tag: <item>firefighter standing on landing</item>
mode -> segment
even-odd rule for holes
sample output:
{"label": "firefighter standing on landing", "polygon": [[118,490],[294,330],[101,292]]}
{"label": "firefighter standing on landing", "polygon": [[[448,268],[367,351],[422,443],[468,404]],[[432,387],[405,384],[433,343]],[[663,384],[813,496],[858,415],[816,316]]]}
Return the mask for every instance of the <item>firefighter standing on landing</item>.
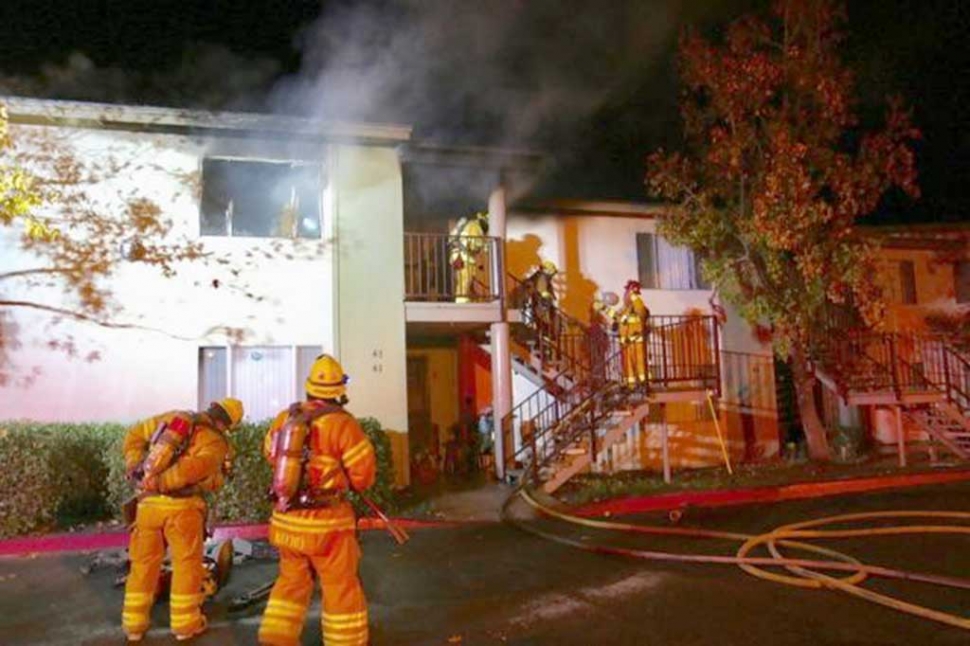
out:
{"label": "firefighter standing on landing", "polygon": [[200,608],[205,596],[203,588],[204,573],[203,552],[206,503],[201,494],[216,491],[223,484],[223,472],[230,447],[225,434],[243,418],[243,404],[235,399],[228,398],[211,404],[206,412],[198,415],[183,411],[174,411],[151,418],[132,427],[125,437],[123,448],[126,470],[130,479],[137,481],[140,494],[129,546],[130,570],[126,583],[122,623],[129,641],[140,641],[149,627],[151,608],[154,602],[167,544],[171,547],[172,579],[169,599],[171,628],[179,641],[188,639],[205,630],[206,622]]}
{"label": "firefighter standing on landing", "polygon": [[640,282],[631,280],[626,283],[623,302],[624,306],[619,316],[618,327],[621,348],[623,372],[627,387],[632,388],[639,384],[647,384],[648,377],[647,336],[649,332],[649,322],[650,312],[642,300]]}
{"label": "firefighter standing on landing", "polygon": [[345,497],[347,490],[363,491],[375,483],[376,459],[373,447],[355,418],[344,410],[347,377],[338,362],[330,355],[321,355],[313,365],[305,384],[307,402],[295,404],[278,415],[271,425],[264,442],[264,452],[274,466],[274,491],[277,501],[270,523],[269,541],[279,549],[279,575],[273,587],[259,630],[259,643],[266,646],[293,646],[299,644],[306,612],[313,592],[313,572],[319,577],[323,598],[322,631],[324,643],[345,646],[365,646],[368,642],[368,616],[365,596],[358,575],[360,549],[356,539],[356,518],[352,507]]}

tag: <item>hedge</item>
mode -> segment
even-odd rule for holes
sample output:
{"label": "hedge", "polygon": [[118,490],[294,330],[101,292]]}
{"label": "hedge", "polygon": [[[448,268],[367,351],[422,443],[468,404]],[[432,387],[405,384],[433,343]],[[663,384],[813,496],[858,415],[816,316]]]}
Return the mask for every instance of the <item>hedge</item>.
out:
{"label": "hedge", "polygon": [[[44,424],[29,422],[0,422],[0,538],[67,528],[76,525],[120,518],[120,503],[133,492],[125,478],[121,448],[126,427],[120,424]],[[231,440],[235,454],[233,474],[214,499],[213,506],[217,520],[224,522],[262,522],[268,518],[271,509],[267,495],[272,473],[260,450],[268,423],[242,425],[231,433]],[[383,507],[393,509],[393,468],[389,439],[376,419],[364,418],[359,421],[375,447],[378,465],[377,481],[367,495]],[[366,508],[355,500],[358,513],[367,514]]]}

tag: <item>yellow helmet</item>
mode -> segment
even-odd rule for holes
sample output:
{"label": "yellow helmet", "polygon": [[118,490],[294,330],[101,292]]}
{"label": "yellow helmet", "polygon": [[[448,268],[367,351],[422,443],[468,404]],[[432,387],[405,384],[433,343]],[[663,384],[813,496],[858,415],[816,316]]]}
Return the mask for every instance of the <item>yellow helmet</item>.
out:
{"label": "yellow helmet", "polygon": [[550,260],[544,260],[541,264],[541,271],[549,275],[555,275],[558,271],[556,264]]}
{"label": "yellow helmet", "polygon": [[210,410],[214,408],[220,409],[225,415],[229,422],[229,427],[232,428],[240,423],[244,415],[244,409],[243,404],[240,400],[233,398],[225,398],[217,402],[210,403]]}
{"label": "yellow helmet", "polygon": [[309,375],[305,382],[305,391],[308,396],[321,399],[337,399],[346,393],[346,384],[349,380],[338,361],[330,355],[324,354],[318,357],[311,367]]}

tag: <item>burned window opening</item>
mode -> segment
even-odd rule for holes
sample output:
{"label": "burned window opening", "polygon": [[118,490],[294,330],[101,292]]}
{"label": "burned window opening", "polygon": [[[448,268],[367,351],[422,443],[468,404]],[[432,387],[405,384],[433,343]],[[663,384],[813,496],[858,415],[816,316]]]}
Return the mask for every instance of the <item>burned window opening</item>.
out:
{"label": "burned window opening", "polygon": [[322,174],[320,165],[303,163],[256,161],[228,159],[204,159],[202,175],[201,235],[237,237],[290,238],[320,238],[322,226],[321,208]]}

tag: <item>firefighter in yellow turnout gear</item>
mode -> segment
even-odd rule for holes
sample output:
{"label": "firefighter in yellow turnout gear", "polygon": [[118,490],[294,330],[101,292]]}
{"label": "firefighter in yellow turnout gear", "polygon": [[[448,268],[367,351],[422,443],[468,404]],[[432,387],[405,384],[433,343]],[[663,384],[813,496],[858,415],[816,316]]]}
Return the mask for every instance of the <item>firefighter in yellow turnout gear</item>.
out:
{"label": "firefighter in yellow turnout gear", "polygon": [[[259,643],[268,646],[293,646],[299,644],[305,616],[314,589],[313,574],[319,578],[322,594],[322,631],[324,644],[344,646],[366,646],[369,637],[366,599],[358,574],[360,551],[356,536],[356,517],[345,495],[348,490],[364,491],[375,482],[376,459],[373,447],[355,418],[344,410],[347,377],[339,363],[327,354],[316,360],[305,383],[307,402],[295,404],[278,415],[271,425],[264,442],[264,452],[274,466],[274,490],[277,494],[277,503],[270,522],[269,540],[279,551],[279,574],[272,590],[259,630]],[[305,467],[293,473],[282,461],[306,455]],[[279,497],[281,490],[296,492],[293,496]],[[301,430],[295,419],[307,422]]]}
{"label": "firefighter in yellow turnout gear", "polygon": [[647,355],[647,337],[650,312],[644,303],[640,294],[641,288],[639,281],[630,280],[626,285],[623,302],[624,306],[619,315],[618,322],[618,330],[621,349],[623,373],[627,386],[631,388],[638,384],[645,384],[648,380]]}
{"label": "firefighter in yellow turnout gear", "polygon": [[528,296],[528,306],[538,335],[539,353],[543,362],[553,364],[561,358],[559,320],[556,315],[556,298],[554,280],[558,272],[557,266],[550,260],[543,260],[539,268],[525,279]]}
{"label": "firefighter in yellow turnout gear", "polygon": [[200,609],[205,597],[203,587],[204,575],[203,552],[206,503],[201,494],[215,491],[222,486],[225,464],[231,448],[225,434],[243,418],[243,404],[235,399],[228,398],[211,404],[205,413],[197,414],[181,411],[168,412],[137,424],[128,431],[123,446],[126,471],[138,484],[140,495],[129,545],[130,570],[126,582],[122,624],[129,641],[139,641],[149,628],[151,609],[155,599],[167,544],[171,550],[172,574],[170,597],[170,627],[178,640],[188,639],[204,631],[207,622]]}
{"label": "firefighter in yellow turnout gear", "polygon": [[487,244],[486,236],[488,229],[488,214],[484,212],[478,212],[474,216],[461,218],[451,230],[449,242],[449,260],[454,273],[455,303],[466,303],[470,301],[473,294],[473,283],[478,270],[479,259]]}

